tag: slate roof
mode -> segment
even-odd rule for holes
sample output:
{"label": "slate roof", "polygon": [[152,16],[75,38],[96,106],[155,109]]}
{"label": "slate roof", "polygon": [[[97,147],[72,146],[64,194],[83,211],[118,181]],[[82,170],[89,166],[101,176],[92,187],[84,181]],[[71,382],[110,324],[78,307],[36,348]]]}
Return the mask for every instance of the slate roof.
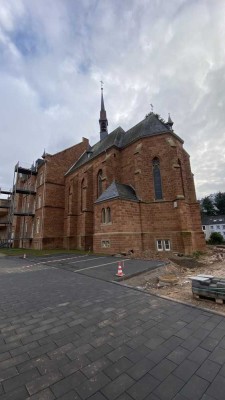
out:
{"label": "slate roof", "polygon": [[202,218],[202,225],[214,225],[225,224],[225,215],[220,215],[212,216],[202,215],[201,220]]}
{"label": "slate roof", "polygon": [[139,200],[136,195],[135,191],[131,186],[124,184],[119,183],[114,181],[99,197],[96,201],[95,203],[99,203],[104,201],[118,198],[127,200],[132,201],[139,201]]}
{"label": "slate roof", "polygon": [[169,126],[165,123],[161,122],[157,116],[153,113],[150,113],[146,118],[133,127],[127,131],[123,139],[122,147],[124,147],[140,138],[150,136],[156,135],[160,133],[170,132],[171,134],[171,130]]}
{"label": "slate roof", "polygon": [[88,151],[85,151],[78,160],[70,169],[66,174],[66,175],[72,172],[82,165],[83,165],[89,160],[94,158],[100,154],[113,146],[120,147],[122,139],[122,137],[125,133],[125,131],[120,127],[118,127],[112,132],[106,136],[104,140],[97,142],[93,147],[89,146]]}
{"label": "slate roof", "polygon": [[174,133],[171,129],[170,125],[161,121],[156,114],[151,112],[146,118],[130,129],[126,132],[120,127],[119,127],[105,137],[105,138],[94,145],[89,147],[88,151],[84,152],[81,156],[69,170],[66,175],[71,173],[84,164],[90,160],[94,158],[108,149],[114,146],[120,149],[125,147],[139,139],[143,137],[147,137],[161,134],[169,132],[173,134],[179,140],[183,143],[182,139]]}

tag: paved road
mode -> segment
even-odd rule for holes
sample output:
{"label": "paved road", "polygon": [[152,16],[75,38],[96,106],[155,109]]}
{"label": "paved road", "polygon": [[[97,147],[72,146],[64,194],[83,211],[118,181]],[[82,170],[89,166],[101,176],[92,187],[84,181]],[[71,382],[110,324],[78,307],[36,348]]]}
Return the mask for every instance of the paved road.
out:
{"label": "paved road", "polygon": [[[130,400],[214,400],[224,400],[225,386],[225,318],[215,314],[155,297],[129,288],[84,274],[81,270],[87,267],[86,263],[80,263],[78,274],[73,268],[66,269],[65,263],[58,260],[50,259],[42,260],[42,264],[37,264],[36,260],[0,259],[0,400],[49,400],[53,399]],[[99,271],[104,267],[88,269]]]}
{"label": "paved road", "polygon": [[165,264],[166,263],[158,260],[134,260],[112,256],[82,255],[62,254],[57,256],[33,257],[29,257],[22,261],[23,267],[28,270],[41,267],[42,266],[49,266],[67,270],[71,272],[82,274],[104,280],[109,281],[119,281],[122,279],[117,277],[118,265],[120,262],[124,276],[123,279],[133,276],[146,271],[152,270]]}

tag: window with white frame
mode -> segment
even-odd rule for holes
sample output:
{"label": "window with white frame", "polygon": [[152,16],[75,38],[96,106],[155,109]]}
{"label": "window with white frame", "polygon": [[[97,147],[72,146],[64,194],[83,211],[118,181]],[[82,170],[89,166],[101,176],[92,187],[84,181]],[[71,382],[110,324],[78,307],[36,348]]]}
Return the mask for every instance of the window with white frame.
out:
{"label": "window with white frame", "polygon": [[220,225],[218,225],[217,224],[216,229],[220,230]]}
{"label": "window with white frame", "polygon": [[203,224],[202,229],[204,232],[206,229],[206,228]]}
{"label": "window with white frame", "polygon": [[210,226],[210,229],[213,230],[214,228],[214,226]]}
{"label": "window with white frame", "polygon": [[169,239],[160,239],[156,241],[157,249],[159,251],[169,251],[171,250],[171,246],[170,241]]}
{"label": "window with white frame", "polygon": [[163,251],[163,241],[161,240],[157,240],[157,250],[159,251]]}
{"label": "window with white frame", "polygon": [[164,247],[165,251],[170,251],[170,240],[164,240]]}

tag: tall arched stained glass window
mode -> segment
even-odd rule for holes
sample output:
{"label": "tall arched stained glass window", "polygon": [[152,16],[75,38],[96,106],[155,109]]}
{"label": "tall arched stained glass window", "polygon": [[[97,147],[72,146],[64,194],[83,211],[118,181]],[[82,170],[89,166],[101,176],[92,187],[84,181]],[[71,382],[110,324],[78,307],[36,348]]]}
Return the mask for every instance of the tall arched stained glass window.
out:
{"label": "tall arched stained glass window", "polygon": [[97,177],[97,197],[99,197],[102,193],[103,189],[102,188],[102,170],[99,170]]}
{"label": "tall arched stained glass window", "polygon": [[158,157],[154,158],[152,163],[153,165],[153,174],[154,186],[155,196],[155,200],[161,200],[163,197],[162,190],[162,186],[160,168],[160,162],[158,158],[156,158]]}

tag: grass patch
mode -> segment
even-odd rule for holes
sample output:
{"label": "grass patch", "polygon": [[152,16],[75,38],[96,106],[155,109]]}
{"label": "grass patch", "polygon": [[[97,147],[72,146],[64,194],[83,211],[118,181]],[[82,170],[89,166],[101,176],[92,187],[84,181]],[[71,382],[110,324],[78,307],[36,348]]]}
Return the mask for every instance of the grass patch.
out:
{"label": "grass patch", "polygon": [[205,252],[200,251],[196,251],[192,253],[192,256],[197,259],[198,259],[205,254],[203,253]]}
{"label": "grass patch", "polygon": [[88,254],[88,252],[80,250],[72,250],[58,249],[46,250],[48,249],[42,250],[31,249],[11,248],[4,248],[0,249],[0,254],[3,254],[7,256],[19,256],[25,254],[28,256],[30,255],[33,256],[42,256],[60,254]]}

